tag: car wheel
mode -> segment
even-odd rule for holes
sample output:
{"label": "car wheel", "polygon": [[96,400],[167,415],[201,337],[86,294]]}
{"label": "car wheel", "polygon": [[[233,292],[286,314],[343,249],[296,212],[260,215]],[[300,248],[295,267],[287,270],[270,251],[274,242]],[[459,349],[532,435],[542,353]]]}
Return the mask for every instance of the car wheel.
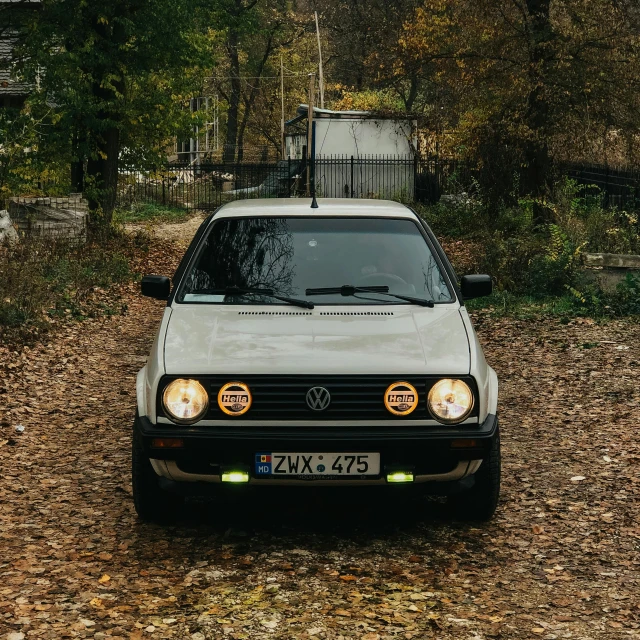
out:
{"label": "car wheel", "polygon": [[176,519],[178,515],[184,499],[162,490],[159,485],[159,479],[153,468],[147,455],[145,454],[141,439],[134,428],[132,443],[132,481],[134,505],[139,517],[144,521],[166,523]]}
{"label": "car wheel", "polygon": [[484,459],[479,469],[474,475],[475,483],[470,489],[458,494],[449,497],[448,501],[453,517],[458,520],[467,521],[487,521],[491,519],[495,512],[498,504],[500,492],[501,461],[500,433],[499,429],[493,439],[488,458]]}

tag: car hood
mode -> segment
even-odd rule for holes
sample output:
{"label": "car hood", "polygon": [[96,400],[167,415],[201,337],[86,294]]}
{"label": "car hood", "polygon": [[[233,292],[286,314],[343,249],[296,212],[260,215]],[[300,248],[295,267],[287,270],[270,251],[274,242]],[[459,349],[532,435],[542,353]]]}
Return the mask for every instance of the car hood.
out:
{"label": "car hood", "polygon": [[433,308],[410,306],[324,307],[318,306],[312,311],[292,307],[242,306],[194,305],[180,304],[173,308],[166,332],[164,347],[166,373],[172,375],[235,374],[418,374],[463,375],[470,371],[470,354],[467,334],[457,305],[437,305]]}

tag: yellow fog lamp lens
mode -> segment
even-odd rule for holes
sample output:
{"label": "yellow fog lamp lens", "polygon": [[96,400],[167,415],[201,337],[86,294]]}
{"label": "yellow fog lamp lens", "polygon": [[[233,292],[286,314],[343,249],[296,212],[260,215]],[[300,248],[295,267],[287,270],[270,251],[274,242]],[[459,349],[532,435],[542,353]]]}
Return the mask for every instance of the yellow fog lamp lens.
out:
{"label": "yellow fog lamp lens", "polygon": [[249,474],[245,472],[239,471],[231,471],[227,472],[223,472],[221,476],[221,481],[229,483],[245,483],[249,482]]}
{"label": "yellow fog lamp lens", "polygon": [[198,380],[182,379],[177,379],[170,383],[165,389],[163,393],[163,406],[169,418],[175,423],[187,425],[192,424],[200,420],[207,410],[209,405],[209,400],[208,395],[202,384]]}
{"label": "yellow fog lamp lens", "polygon": [[433,416],[439,421],[445,424],[456,424],[462,422],[472,411],[474,404],[474,397],[472,392],[468,385],[462,380],[448,379],[442,379],[435,384],[430,391],[428,397],[428,407]]}
{"label": "yellow fog lamp lens", "polygon": [[414,481],[414,476],[413,472],[394,472],[387,475],[387,483],[406,483]]}

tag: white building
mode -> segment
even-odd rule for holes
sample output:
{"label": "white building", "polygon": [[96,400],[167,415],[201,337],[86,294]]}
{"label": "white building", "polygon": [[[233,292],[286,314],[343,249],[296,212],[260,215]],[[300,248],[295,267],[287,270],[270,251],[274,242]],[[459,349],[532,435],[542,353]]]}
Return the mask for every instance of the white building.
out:
{"label": "white building", "polygon": [[[417,149],[417,122],[409,118],[387,117],[365,111],[336,111],[314,108],[312,154],[315,158],[316,191],[320,197],[382,197],[398,199],[405,192],[410,195],[414,189],[414,160]],[[307,157],[308,123],[308,105],[300,105],[295,118],[286,123],[285,144],[286,156],[290,159],[303,159]]]}

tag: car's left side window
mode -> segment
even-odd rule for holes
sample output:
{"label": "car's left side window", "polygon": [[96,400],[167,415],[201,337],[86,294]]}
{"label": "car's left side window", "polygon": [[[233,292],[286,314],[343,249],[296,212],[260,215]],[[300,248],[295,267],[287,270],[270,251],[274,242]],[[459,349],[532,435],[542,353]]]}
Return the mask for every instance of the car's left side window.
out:
{"label": "car's left side window", "polygon": [[179,284],[194,254],[197,250],[200,244],[202,238],[206,232],[210,224],[212,218],[214,214],[210,214],[201,224],[193,238],[189,247],[183,256],[173,276],[172,280],[175,287]]}

